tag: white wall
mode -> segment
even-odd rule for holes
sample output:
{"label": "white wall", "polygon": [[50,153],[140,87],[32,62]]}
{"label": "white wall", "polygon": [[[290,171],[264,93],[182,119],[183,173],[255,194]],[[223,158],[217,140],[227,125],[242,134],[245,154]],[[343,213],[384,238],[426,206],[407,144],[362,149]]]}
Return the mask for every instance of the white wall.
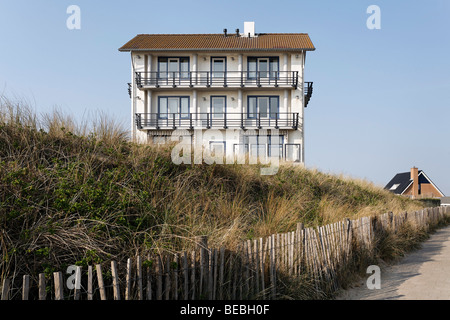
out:
{"label": "white wall", "polygon": [[[200,52],[196,53],[186,52],[148,53],[141,52],[132,54],[133,67],[132,74],[133,85],[132,106],[132,127],[137,140],[145,141],[147,137],[146,131],[136,130],[134,119],[134,113],[156,113],[158,109],[158,96],[190,96],[190,112],[210,112],[210,96],[226,96],[227,113],[238,113],[247,111],[247,96],[252,95],[274,95],[279,96],[280,113],[286,113],[299,112],[299,130],[290,130],[284,142],[300,144],[304,147],[303,138],[303,82],[304,56],[302,52],[294,53],[252,52],[248,53],[214,53]],[[266,57],[279,56],[279,71],[299,71],[299,84],[298,89],[258,89],[254,90],[233,88],[216,90],[212,89],[190,89],[160,90],[156,89],[146,90],[137,89],[135,85],[134,72],[145,71],[158,71],[158,56],[190,57],[190,70],[205,71],[211,71],[211,57],[227,57],[227,71],[247,71],[247,56],[254,56]],[[227,154],[232,151],[232,145],[239,142],[239,138],[228,138],[227,147]],[[197,105],[195,105],[194,96],[196,96]],[[302,149],[302,160],[305,155]]]}

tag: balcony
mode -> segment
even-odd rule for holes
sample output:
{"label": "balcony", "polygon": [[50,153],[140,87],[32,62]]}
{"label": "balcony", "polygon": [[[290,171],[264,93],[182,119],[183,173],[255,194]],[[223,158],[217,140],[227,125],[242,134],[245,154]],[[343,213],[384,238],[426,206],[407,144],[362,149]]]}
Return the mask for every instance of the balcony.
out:
{"label": "balcony", "polygon": [[135,72],[137,86],[142,89],[159,88],[244,88],[298,88],[298,71],[278,71],[274,72],[262,71],[255,72],[243,71],[215,72],[200,71],[187,71],[183,72]]}
{"label": "balcony", "polygon": [[312,96],[313,92],[313,82],[305,82],[304,93],[304,107],[306,108]]}
{"label": "balcony", "polygon": [[159,113],[135,113],[136,125],[138,129],[153,129],[157,130],[164,129],[168,129],[172,130],[179,129],[195,129],[199,128],[204,129],[226,129],[230,128],[253,129],[297,129],[299,125],[299,113],[276,113],[268,114],[256,113],[252,114],[242,113],[170,113],[163,114]]}

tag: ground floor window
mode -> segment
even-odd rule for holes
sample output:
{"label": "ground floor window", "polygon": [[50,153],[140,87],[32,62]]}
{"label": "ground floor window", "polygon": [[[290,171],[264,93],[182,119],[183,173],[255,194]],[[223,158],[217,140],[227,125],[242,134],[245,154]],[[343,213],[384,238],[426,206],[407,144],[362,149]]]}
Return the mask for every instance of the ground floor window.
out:
{"label": "ground floor window", "polygon": [[226,154],[226,142],[224,141],[210,141],[209,143],[210,151],[212,156],[225,156]]}
{"label": "ground floor window", "polygon": [[285,159],[288,161],[297,162],[301,162],[301,144],[286,144],[285,147]]}
{"label": "ground floor window", "polygon": [[243,144],[234,144],[234,151],[236,155],[238,154],[240,155],[248,153],[251,157],[276,157],[283,158],[283,151],[284,141],[285,137],[283,135],[275,136],[267,135],[263,136],[259,135],[249,135],[244,137]]}
{"label": "ground floor window", "polygon": [[176,138],[172,138],[172,135],[160,135],[156,136],[149,136],[149,141],[156,145],[161,145],[168,144],[172,142],[183,141],[188,141],[188,143],[191,143],[192,139],[192,137],[188,135],[187,136],[185,135],[176,136]]}

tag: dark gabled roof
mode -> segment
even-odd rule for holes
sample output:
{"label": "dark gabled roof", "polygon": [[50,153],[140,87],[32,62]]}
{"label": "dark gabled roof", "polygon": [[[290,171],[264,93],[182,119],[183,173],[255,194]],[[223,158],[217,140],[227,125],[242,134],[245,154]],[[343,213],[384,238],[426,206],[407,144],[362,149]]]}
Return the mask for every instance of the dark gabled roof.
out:
{"label": "dark gabled roof", "polygon": [[[411,173],[409,172],[403,172],[405,173],[400,173],[396,174],[392,180],[383,188],[387,190],[388,190],[396,194],[401,194],[406,191],[407,188],[412,184]],[[444,195],[439,189],[423,171],[424,170],[418,170],[418,179],[419,184],[425,183],[429,183],[433,185],[439,193],[440,192],[444,197]],[[390,190],[394,185],[398,186],[394,189]]]}
{"label": "dark gabled roof", "polygon": [[306,50],[313,51],[315,48],[308,34],[302,33],[276,33],[272,34],[268,33],[266,34],[259,34],[255,37],[248,38],[248,37],[231,34],[224,36],[224,34],[140,34],[129,41],[118,50],[121,51],[178,51],[190,50],[199,51],[210,50],[231,51],[236,50],[259,51],[297,51]]}
{"label": "dark gabled roof", "polygon": [[[390,191],[396,194],[402,194],[409,186],[412,182],[410,178],[411,176],[410,172],[406,172],[402,173],[399,173],[395,175],[392,179],[384,188],[385,189]],[[394,185],[398,185],[394,190],[390,190]],[[421,170],[419,170],[420,174]]]}

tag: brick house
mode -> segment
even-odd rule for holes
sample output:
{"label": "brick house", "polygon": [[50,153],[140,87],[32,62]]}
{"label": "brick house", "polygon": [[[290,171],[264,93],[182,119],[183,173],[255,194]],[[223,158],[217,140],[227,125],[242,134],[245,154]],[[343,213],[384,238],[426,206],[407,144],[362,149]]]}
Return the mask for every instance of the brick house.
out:
{"label": "brick house", "polygon": [[399,173],[394,176],[384,189],[388,190],[396,194],[401,195],[407,196],[414,199],[419,198],[441,198],[445,196],[426,174],[423,170],[413,167],[409,172]]}

